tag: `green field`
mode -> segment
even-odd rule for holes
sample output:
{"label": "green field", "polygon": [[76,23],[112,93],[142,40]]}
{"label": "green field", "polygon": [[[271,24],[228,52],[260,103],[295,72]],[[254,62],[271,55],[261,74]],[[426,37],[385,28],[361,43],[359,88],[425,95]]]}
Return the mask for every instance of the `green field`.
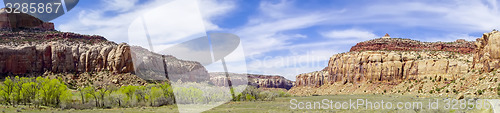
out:
{"label": "green field", "polygon": [[[438,99],[439,103],[438,102],[439,109],[428,109],[429,99],[435,101],[436,98],[422,98],[414,96],[374,95],[334,95],[330,96],[319,96],[297,97],[280,97],[273,101],[251,101],[229,102],[204,112],[210,113],[229,112],[247,113],[254,112],[267,112],[271,113],[282,112],[378,112],[382,113],[391,112],[402,112],[406,113],[419,112],[432,112],[451,113],[455,112],[459,113],[464,112],[482,112],[489,113],[493,111],[490,109],[460,109],[459,104],[455,107],[459,108],[454,110],[449,109],[445,109],[446,105],[443,98]],[[41,109],[36,109],[25,106],[11,107],[13,106],[0,106],[1,111],[7,113],[19,111],[29,113],[51,112],[58,113],[123,113],[138,113],[161,112],[177,112],[177,107],[173,105],[157,107],[120,108],[104,109],[73,110],[64,110],[51,108]],[[293,101],[296,105],[299,102],[320,102],[325,99],[331,100],[335,102],[349,102],[349,100],[363,99],[372,102],[372,103],[384,101],[387,106],[389,101],[395,106],[391,109],[365,109],[367,106],[361,106],[357,109],[336,109],[335,107],[332,109],[315,109],[292,109],[289,107],[294,107],[290,101],[295,98],[297,102]],[[396,109],[397,102],[407,102],[414,103],[422,102],[422,109]],[[192,105],[194,110],[204,105]],[[466,106],[470,108],[474,106]]]}

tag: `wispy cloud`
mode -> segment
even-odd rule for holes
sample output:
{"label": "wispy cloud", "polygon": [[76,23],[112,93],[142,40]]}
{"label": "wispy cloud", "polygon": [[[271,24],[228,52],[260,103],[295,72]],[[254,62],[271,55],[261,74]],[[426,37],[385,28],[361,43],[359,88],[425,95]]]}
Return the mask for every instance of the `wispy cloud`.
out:
{"label": "wispy cloud", "polygon": [[[323,69],[324,66],[301,66],[297,64],[314,63],[325,64],[330,56],[338,52],[344,52],[357,42],[379,37],[386,33],[390,33],[392,37],[413,38],[426,41],[453,41],[457,39],[475,40],[476,34],[500,28],[500,14],[497,0],[481,0],[465,1],[461,0],[441,1],[430,0],[408,1],[393,0],[379,1],[349,1],[342,5],[329,3],[308,5],[307,9],[297,7],[304,4],[294,0],[262,1],[254,8],[241,10],[253,10],[245,15],[231,13],[248,1],[206,0],[200,0],[199,4],[205,30],[227,31],[240,36],[247,61],[249,71],[267,74],[276,74],[285,75],[289,79],[294,79],[297,74]],[[82,9],[73,20],[59,25],[57,29],[88,34],[95,34],[102,35],[113,41],[120,42],[127,42],[127,29],[131,22],[138,16],[152,8],[170,2],[162,0],[141,1],[135,0],[101,0],[102,6],[109,6],[109,8],[101,9]],[[244,16],[236,19],[242,19],[247,22],[241,25],[227,28],[220,27],[214,21],[226,21],[224,17],[233,17],[235,16]],[[323,60],[310,60],[298,59],[293,62],[280,60],[284,58],[296,58],[307,55],[316,56]],[[266,61],[270,64],[279,64],[269,68],[264,65],[259,65],[258,61]],[[168,26],[164,29],[173,29],[179,26]],[[168,15],[165,19],[170,19],[176,15]],[[319,6],[323,8],[314,7]]]}
{"label": "wispy cloud", "polygon": [[371,32],[363,30],[352,29],[348,29],[344,30],[334,30],[320,33],[324,37],[335,39],[345,39],[349,38],[364,39],[370,39],[377,38],[377,36]]}
{"label": "wispy cloud", "polygon": [[[67,21],[69,22],[59,24],[58,29],[62,31],[76,32],[86,34],[95,34],[104,36],[108,39],[117,42],[128,42],[127,35],[129,25],[136,19],[145,13],[155,8],[173,1],[157,0],[145,1],[141,1],[145,3],[140,3],[136,0],[101,0],[103,1],[98,1],[102,7],[108,7],[101,9],[82,9],[79,13],[77,17],[68,17],[73,21]],[[204,24],[208,30],[213,29],[221,29],[216,25],[209,20],[214,20],[223,15],[231,11],[234,7],[234,2],[223,1],[219,0],[203,0],[199,2],[200,10],[202,13]],[[151,23],[163,23],[166,21],[177,21],[174,19],[182,19],[175,16],[182,17],[183,13],[180,12],[176,15],[155,15],[158,16],[162,16],[166,19],[157,21]],[[179,26],[163,26],[163,28],[174,28]],[[179,7],[178,11],[188,10]]]}

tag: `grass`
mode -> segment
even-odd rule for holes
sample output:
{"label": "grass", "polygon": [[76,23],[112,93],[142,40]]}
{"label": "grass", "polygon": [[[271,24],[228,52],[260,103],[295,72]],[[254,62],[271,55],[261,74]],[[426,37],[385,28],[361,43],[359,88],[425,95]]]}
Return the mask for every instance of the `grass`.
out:
{"label": "grass", "polygon": [[[251,101],[229,102],[204,112],[209,113],[231,112],[246,113],[252,113],[256,112],[261,113],[300,112],[374,112],[378,113],[395,112],[403,112],[407,113],[418,112],[453,113],[456,112],[493,112],[489,109],[455,109],[457,110],[444,109],[445,103],[443,103],[444,99],[437,99],[440,103],[438,104],[440,109],[434,110],[428,108],[429,99],[435,101],[436,98],[423,98],[419,97],[406,95],[402,96],[400,95],[396,96],[392,95],[334,95],[330,96],[319,96],[297,97],[282,97],[272,101]],[[290,101],[295,98],[299,102],[320,102],[325,99],[332,100],[336,102],[348,102],[351,98],[354,102],[357,99],[366,99],[371,102],[380,102],[382,99],[385,103],[389,102],[394,103],[394,107],[397,102],[422,102],[423,109],[394,109],[385,109],[379,110],[365,109],[366,106],[362,106],[358,109],[315,109],[305,110],[291,109],[291,105]],[[120,108],[106,109],[73,110],[63,110],[51,108],[42,109],[26,108],[26,106],[11,107],[5,106],[0,106],[0,113],[2,109],[6,113],[14,112],[23,107],[27,109],[22,109],[22,112],[33,113],[51,112],[58,113],[69,113],[67,112],[76,113],[140,113],[163,112],[178,112],[177,106],[173,105],[157,107]],[[199,105],[189,105],[189,111],[204,107]]]}

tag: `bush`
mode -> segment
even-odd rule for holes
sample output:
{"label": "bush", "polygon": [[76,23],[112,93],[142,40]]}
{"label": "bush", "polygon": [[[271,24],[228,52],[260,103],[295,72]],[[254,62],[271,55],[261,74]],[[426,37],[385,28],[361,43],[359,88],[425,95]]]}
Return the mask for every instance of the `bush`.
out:
{"label": "bush", "polygon": [[255,97],[249,94],[246,94],[246,100],[248,101],[252,101],[256,100]]}
{"label": "bush", "polygon": [[484,94],[483,93],[483,90],[479,90],[481,89],[477,90],[477,94],[480,95]]}

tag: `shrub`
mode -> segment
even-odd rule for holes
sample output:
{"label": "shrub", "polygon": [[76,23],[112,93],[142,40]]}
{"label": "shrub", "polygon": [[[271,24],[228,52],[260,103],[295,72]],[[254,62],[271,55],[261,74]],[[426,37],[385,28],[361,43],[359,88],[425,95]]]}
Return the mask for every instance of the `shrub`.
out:
{"label": "shrub", "polygon": [[477,90],[477,94],[480,95],[484,94],[483,93],[483,90],[479,90],[481,89]]}
{"label": "shrub", "polygon": [[255,99],[255,97],[249,94],[246,94],[246,100],[249,101],[254,101]]}

